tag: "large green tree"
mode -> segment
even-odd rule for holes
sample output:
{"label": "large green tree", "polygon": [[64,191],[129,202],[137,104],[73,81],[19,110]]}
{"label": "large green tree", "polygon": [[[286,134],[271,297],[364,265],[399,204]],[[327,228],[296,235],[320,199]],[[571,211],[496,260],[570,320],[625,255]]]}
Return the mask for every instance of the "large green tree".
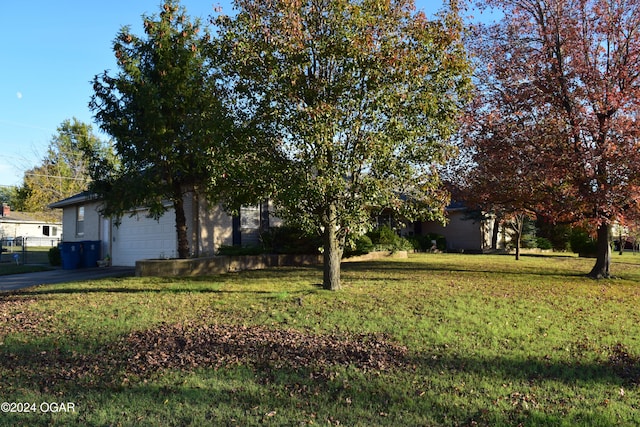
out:
{"label": "large green tree", "polygon": [[93,78],[94,92],[90,105],[101,128],[114,138],[114,149],[120,163],[115,168],[93,156],[94,183],[92,189],[105,200],[103,214],[119,217],[135,207],[147,206],[152,217],[158,218],[170,208],[174,208],[178,245],[178,256],[183,259],[189,256],[189,248],[184,203],[185,192],[195,191],[212,177],[218,175],[215,161],[225,159],[224,151],[231,125],[227,111],[222,102],[222,89],[216,84],[214,62],[205,53],[210,43],[210,36],[199,20],[191,20],[184,9],[176,1],[168,0],[163,4],[159,15],[143,17],[145,36],[133,35],[128,27],[122,28],[115,39],[113,47],[119,69],[115,74],[104,73]]}
{"label": "large green tree", "polygon": [[5,203],[11,206],[15,206],[14,202],[16,198],[17,194],[17,187],[13,186],[0,186],[0,203]]}
{"label": "large green tree", "polygon": [[85,190],[90,180],[88,165],[82,154],[86,148],[99,153],[104,157],[108,157],[108,149],[107,144],[94,134],[90,125],[73,118],[72,120],[66,120],[57,128],[57,133],[53,135],[46,153],[40,165],[35,166],[25,172],[22,185],[18,188],[16,196],[14,197],[15,209],[32,212],[47,212],[50,204]]}
{"label": "large green tree", "polygon": [[277,133],[279,152],[287,160],[280,169],[262,172],[271,174],[278,190],[273,194],[284,215],[321,232],[324,239],[324,288],[340,289],[340,263],[347,234],[368,225],[372,209],[391,208],[409,218],[432,216],[439,214],[448,197],[440,190],[439,178],[434,165],[444,162],[452,152],[448,139],[456,130],[458,113],[469,88],[469,65],[461,41],[462,28],[455,1],[434,21],[416,11],[412,0],[379,1],[375,0],[236,0],[237,15],[219,19],[228,83],[234,87],[239,104],[251,110]]}

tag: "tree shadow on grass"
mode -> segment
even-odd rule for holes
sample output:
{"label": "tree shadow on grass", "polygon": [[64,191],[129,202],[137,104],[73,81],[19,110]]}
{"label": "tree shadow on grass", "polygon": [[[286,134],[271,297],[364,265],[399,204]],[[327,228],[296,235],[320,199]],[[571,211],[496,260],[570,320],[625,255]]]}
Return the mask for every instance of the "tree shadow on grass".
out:
{"label": "tree shadow on grass", "polygon": [[449,372],[475,374],[482,376],[502,378],[506,381],[522,381],[530,383],[538,383],[550,380],[560,382],[569,385],[580,383],[605,383],[616,385],[624,384],[628,386],[637,386],[640,382],[640,367],[638,363],[639,359],[614,346],[608,350],[608,354],[604,359],[597,361],[576,359],[572,361],[561,361],[542,358],[523,358],[503,356],[487,357],[471,357],[444,355],[417,355],[414,360],[417,367],[438,368]]}
{"label": "tree shadow on grass", "polygon": [[[522,422],[529,425],[556,425],[564,408],[560,404],[544,412],[530,411],[529,406],[550,396],[533,396],[548,381],[563,383],[570,388],[600,384],[633,387],[640,381],[640,357],[630,354],[621,344],[604,349],[601,360],[554,360],[550,358],[527,358],[502,355],[487,357],[458,355],[442,348],[413,355],[380,336],[320,336],[285,330],[276,331],[258,327],[213,326],[191,327],[162,325],[147,331],[134,332],[111,343],[101,343],[90,337],[69,337],[62,348],[56,337],[42,337],[29,342],[11,340],[0,347],[0,377],[4,383],[4,400],[11,400],[11,393],[64,396],[97,396],[100,402],[115,400],[125,407],[132,401],[139,405],[116,412],[123,414],[138,410],[147,400],[152,411],[164,411],[164,405],[211,410],[211,401],[221,410],[209,412],[209,420],[221,420],[223,424],[242,416],[252,423],[285,421],[283,417],[304,417],[315,414],[325,421],[334,415],[336,420],[350,412],[358,413],[362,422],[377,425],[401,425],[408,415],[423,425],[510,425]],[[492,391],[494,395],[477,398],[460,406],[456,381],[466,381],[471,382],[483,377],[491,384],[517,384],[518,390]],[[578,416],[583,420],[607,424],[595,412],[586,411]],[[504,394],[508,409],[494,407],[495,392]],[[199,387],[185,386],[184,378],[196,378]],[[435,379],[439,385],[429,389],[428,384]]]}
{"label": "tree shadow on grass", "polygon": [[[396,369],[486,375],[517,381],[538,381],[551,380],[571,384],[582,382],[624,384],[634,386],[640,384],[640,356],[632,354],[622,343],[598,349],[601,358],[594,360],[579,356],[569,360],[556,360],[549,356],[524,358],[505,355],[489,357],[459,355],[445,350],[434,348],[432,352],[412,352],[388,339],[387,335],[369,334],[354,334],[320,335],[285,329],[273,329],[257,326],[221,325],[161,325],[145,331],[135,331],[111,343],[102,343],[99,337],[74,336],[61,340],[53,336],[34,338],[27,342],[22,339],[9,340],[0,347],[0,366],[17,375],[25,373],[34,378],[46,378],[46,371],[63,380],[91,376],[93,371],[97,378],[112,377],[114,372],[128,372],[143,376],[164,368],[177,369],[221,368],[228,364],[235,366],[245,364],[262,367],[274,372],[280,369],[323,369],[334,364],[370,371],[392,371]],[[111,380],[96,382],[109,384]]]}
{"label": "tree shadow on grass", "polygon": [[[135,282],[113,286],[118,282],[127,279],[117,278],[102,278],[93,280],[89,285],[84,282],[72,282],[56,284],[46,284],[14,290],[10,290],[0,293],[0,301],[22,296],[94,293],[204,293],[232,294],[236,293],[259,294],[269,294],[274,291],[263,291],[251,289],[239,289],[235,290],[221,289],[221,287],[236,280],[245,281],[271,279],[275,282],[285,283],[294,275],[300,281],[311,283],[311,288],[315,290],[322,289],[322,285],[317,283],[317,273],[322,271],[317,267],[284,267],[282,268],[271,268],[260,270],[252,270],[222,274],[213,274],[209,276],[163,277],[148,277],[151,283],[141,287]],[[284,286],[282,290],[287,290]]]}
{"label": "tree shadow on grass", "polygon": [[312,289],[289,290],[283,289],[282,291],[238,290],[200,289],[161,289],[157,288],[141,289],[108,288],[82,289],[58,289],[52,290],[32,291],[28,293],[16,292],[7,293],[2,296],[2,301],[23,301],[27,300],[31,297],[37,297],[38,301],[50,299],[57,295],[68,295],[81,294],[85,295],[94,294],[125,294],[129,295],[140,294],[200,294],[223,295],[245,294],[261,296],[271,299],[281,299],[285,297],[292,298],[299,298],[315,294],[322,291],[322,284],[314,284]]}
{"label": "tree shadow on grass", "polygon": [[[257,425],[262,424],[288,425],[311,421],[324,424],[332,419],[350,425],[433,425],[557,425],[568,415],[586,425],[607,425],[607,417],[584,407],[568,411],[566,404],[551,405],[552,400],[562,400],[563,396],[536,396],[536,390],[545,380],[560,381],[572,388],[578,383],[587,388],[591,382],[609,383],[615,388],[624,382],[609,365],[524,360],[501,357],[486,359],[442,356],[436,360],[426,354],[406,360],[415,365],[412,369],[399,367],[384,371],[361,370],[352,366],[304,366],[294,368],[266,363],[224,367],[214,370],[204,366],[192,371],[153,369],[148,376],[139,377],[128,372],[128,354],[83,355],[56,352],[55,348],[23,346],[13,349],[12,354],[19,357],[8,357],[4,349],[0,354],[4,381],[12,385],[3,391],[5,400],[19,399],[19,395],[11,395],[12,391],[32,393],[42,396],[60,396],[83,405],[81,417],[89,424],[99,413],[110,412],[113,418],[110,422],[127,424],[133,420],[180,420],[189,424],[200,423]],[[461,406],[453,380],[448,386],[429,388],[423,379],[444,381],[453,374],[462,382],[466,374],[487,377],[490,383],[519,383],[495,394],[467,399]],[[502,406],[495,403],[496,398],[506,400]],[[114,406],[108,408],[100,407],[95,403]]]}
{"label": "tree shadow on grass", "polygon": [[146,384],[139,384],[119,390],[114,397],[118,409],[115,422],[126,424],[126,414],[132,415],[136,407],[144,407],[146,414],[165,416],[173,413],[182,418],[182,422],[191,425],[306,425],[310,424],[368,426],[428,425],[433,426],[506,426],[521,425],[525,426],[590,425],[610,425],[610,419],[592,408],[580,408],[567,415],[567,407],[535,409],[538,404],[532,395],[522,398],[515,396],[503,408],[492,403],[490,397],[483,401],[454,402],[450,394],[431,390],[421,395],[408,392],[402,383],[385,382],[385,378],[373,374],[353,375],[348,372],[335,379],[317,379],[309,369],[293,370],[281,369],[275,373],[257,369],[218,373],[210,373],[204,385],[194,387],[187,385],[178,374]]}
{"label": "tree shadow on grass", "polygon": [[426,262],[404,261],[400,260],[391,262],[387,261],[352,263],[347,266],[343,266],[343,272],[396,271],[406,273],[423,273],[427,275],[431,272],[470,273],[481,273],[505,275],[516,276],[523,276],[564,277],[586,277],[586,272],[571,272],[563,270],[553,271],[546,271],[535,268],[531,268],[525,271],[517,271],[510,269],[491,269],[472,266],[466,266],[462,264],[446,263],[441,261],[432,263]]}

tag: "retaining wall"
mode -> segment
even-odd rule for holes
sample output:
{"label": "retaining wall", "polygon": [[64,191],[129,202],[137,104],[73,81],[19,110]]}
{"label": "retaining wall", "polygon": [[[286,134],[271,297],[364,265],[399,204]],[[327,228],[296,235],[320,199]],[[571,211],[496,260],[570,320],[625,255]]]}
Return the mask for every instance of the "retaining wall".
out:
{"label": "retaining wall", "polygon": [[[266,254],[251,256],[218,256],[188,259],[157,259],[141,260],[136,262],[135,274],[139,277],[148,276],[170,277],[211,275],[250,270],[258,270],[273,267],[304,266],[321,265],[323,261],[323,255],[274,255]],[[342,262],[354,262],[365,261],[389,257],[400,258],[408,258],[406,250],[394,253],[386,252],[375,252],[361,256],[343,259]]]}

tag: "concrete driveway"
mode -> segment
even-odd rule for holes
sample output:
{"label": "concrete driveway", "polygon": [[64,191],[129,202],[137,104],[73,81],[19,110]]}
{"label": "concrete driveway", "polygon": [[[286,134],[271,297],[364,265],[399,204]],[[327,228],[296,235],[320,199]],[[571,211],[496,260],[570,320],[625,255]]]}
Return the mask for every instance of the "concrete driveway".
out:
{"label": "concrete driveway", "polygon": [[41,272],[0,276],[0,292],[5,291],[11,291],[27,287],[45,284],[50,284],[92,280],[113,277],[118,277],[133,276],[135,272],[135,267],[108,267],[106,268],[90,268],[71,270],[67,270],[59,269]]}

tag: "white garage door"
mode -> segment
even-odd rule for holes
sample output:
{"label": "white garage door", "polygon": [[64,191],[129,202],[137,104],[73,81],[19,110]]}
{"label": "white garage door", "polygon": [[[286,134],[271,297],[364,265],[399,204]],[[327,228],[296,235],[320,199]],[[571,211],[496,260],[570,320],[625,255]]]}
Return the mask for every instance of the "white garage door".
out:
{"label": "white garage door", "polygon": [[112,266],[135,266],[135,261],[144,259],[174,258],[177,254],[177,240],[175,228],[175,215],[172,208],[162,216],[159,221],[146,217],[147,211],[139,211],[134,217],[124,216],[119,227],[113,227],[112,234]]}

